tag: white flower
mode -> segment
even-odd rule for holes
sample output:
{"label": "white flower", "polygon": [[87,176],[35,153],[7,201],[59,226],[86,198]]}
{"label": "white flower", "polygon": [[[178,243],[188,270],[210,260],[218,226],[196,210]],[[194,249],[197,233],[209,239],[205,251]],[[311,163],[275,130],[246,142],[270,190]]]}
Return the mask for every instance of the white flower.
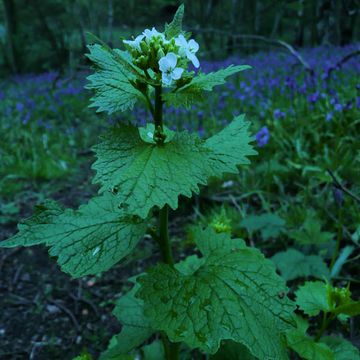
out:
{"label": "white flower", "polygon": [[162,73],[162,81],[164,85],[171,85],[172,81],[180,79],[182,74],[184,70],[183,68],[176,67],[177,63],[177,57],[175,53],[171,52],[169,52],[166,56],[162,57],[159,61],[159,68]]}
{"label": "white flower", "polygon": [[180,34],[175,40],[176,45],[179,46],[179,54],[183,57],[185,57],[191,61],[197,69],[200,65],[199,61],[195,54],[199,49],[199,45],[196,41],[192,39],[188,42],[182,34]]}
{"label": "white flower", "polygon": [[124,43],[127,44],[132,47],[140,51],[141,51],[140,42],[144,39],[145,35],[139,35],[133,40],[123,40]]}
{"label": "white flower", "polygon": [[155,37],[159,36],[164,40],[165,40],[165,36],[164,34],[159,32],[153,27],[151,30],[147,29],[146,28],[143,32],[144,37],[145,36],[147,42],[149,43],[153,37]]}

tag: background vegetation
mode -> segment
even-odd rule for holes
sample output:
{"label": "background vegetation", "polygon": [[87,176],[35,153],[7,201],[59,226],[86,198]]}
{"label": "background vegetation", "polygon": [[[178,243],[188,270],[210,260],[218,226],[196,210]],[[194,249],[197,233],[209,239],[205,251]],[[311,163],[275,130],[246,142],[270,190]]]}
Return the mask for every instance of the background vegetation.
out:
{"label": "background vegetation", "polygon": [[[149,18],[154,26],[162,24],[173,15],[178,5],[176,1],[152,0],[108,0],[100,1],[78,0],[3,0],[0,4],[0,64],[3,72],[22,73],[47,70],[55,67],[64,70],[73,69],[84,63],[84,55],[87,42],[86,31],[91,31],[109,43],[118,46],[120,36],[127,36],[135,33],[149,25]],[[187,26],[202,44],[202,51],[207,57],[220,58],[237,52],[248,53],[263,49],[275,44],[258,37],[263,35],[268,39],[280,39],[300,47],[324,44],[343,45],[357,41],[360,29],[358,0],[213,0],[202,0],[190,1],[184,0],[187,11]]]}
{"label": "background vegetation", "polygon": [[[344,287],[350,282],[354,300],[359,298],[360,217],[359,206],[360,149],[359,144],[360,122],[359,2],[355,0],[331,0],[287,1],[252,0],[184,1],[186,10],[185,27],[201,45],[199,57],[204,73],[232,64],[250,64],[253,69],[236,76],[225,86],[216,88],[203,103],[188,111],[170,108],[166,109],[166,122],[174,128],[195,131],[205,138],[221,128],[237,114],[246,113],[251,123],[258,155],[237,175],[215,182],[192,201],[183,198],[180,212],[171,216],[171,233],[180,260],[192,246],[192,225],[209,223],[218,231],[227,231],[259,249],[276,263],[280,274],[287,280],[291,295],[307,280],[328,278],[337,286]],[[0,241],[12,235],[19,220],[32,214],[34,205],[50,197],[70,208],[87,201],[98,189],[91,183],[93,155],[89,148],[98,142],[98,133],[118,121],[129,121],[141,125],[150,120],[150,114],[139,105],[133,113],[114,114],[111,118],[88,108],[90,93],[83,89],[90,68],[85,58],[87,40],[86,31],[93,32],[114,46],[121,47],[121,38],[139,34],[144,28],[158,26],[171,19],[179,3],[171,1],[1,0],[0,12]],[[146,239],[127,262],[100,277],[73,280],[59,271],[54,259],[49,259],[45,249],[39,247],[0,252],[0,359],[70,359],[82,351],[98,354],[120,327],[111,313],[115,300],[129,288],[124,279],[152,265],[150,260],[138,261],[142,257],[158,253]],[[359,347],[359,318],[348,321],[334,321],[326,332],[343,336]],[[313,335],[320,325],[317,319],[312,319],[309,333]]]}

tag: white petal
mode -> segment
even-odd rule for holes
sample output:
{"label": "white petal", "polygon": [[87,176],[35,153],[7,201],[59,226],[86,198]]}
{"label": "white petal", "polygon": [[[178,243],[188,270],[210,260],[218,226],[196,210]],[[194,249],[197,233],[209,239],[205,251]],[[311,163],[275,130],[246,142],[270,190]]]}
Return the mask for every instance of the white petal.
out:
{"label": "white petal", "polygon": [[199,45],[195,40],[191,39],[188,44],[189,45],[189,49],[190,49],[192,53],[196,53],[199,49]]}
{"label": "white petal", "polygon": [[180,47],[187,47],[187,42],[185,38],[181,33],[176,39],[175,37],[175,44]]}
{"label": "white petal", "polygon": [[170,74],[163,73],[162,76],[162,83],[165,85],[171,85],[172,81],[172,78]]}
{"label": "white petal", "polygon": [[170,67],[169,62],[166,56],[164,57],[162,57],[158,62],[160,71],[162,72],[166,72]]}
{"label": "white petal", "polygon": [[146,29],[143,31],[143,35],[148,39],[151,38],[152,34],[152,31],[148,29]]}
{"label": "white petal", "polygon": [[187,49],[183,47],[180,47],[179,50],[179,55],[184,58],[188,56],[186,54],[187,50]]}
{"label": "white petal", "polygon": [[196,55],[190,52],[190,51],[188,52],[187,53],[187,58],[191,61],[195,68],[198,68],[200,65],[199,61],[196,56]]}
{"label": "white petal", "polygon": [[172,68],[172,69],[176,67],[177,61],[177,57],[175,53],[171,52],[169,52],[166,56],[166,58],[168,62],[170,68]]}
{"label": "white petal", "polygon": [[172,72],[172,78],[173,80],[177,80],[180,79],[182,74],[184,70],[183,68],[175,68]]}
{"label": "white petal", "polygon": [[145,36],[142,34],[140,35],[139,35],[135,38],[134,42],[138,42],[138,43],[142,41],[143,40]]}

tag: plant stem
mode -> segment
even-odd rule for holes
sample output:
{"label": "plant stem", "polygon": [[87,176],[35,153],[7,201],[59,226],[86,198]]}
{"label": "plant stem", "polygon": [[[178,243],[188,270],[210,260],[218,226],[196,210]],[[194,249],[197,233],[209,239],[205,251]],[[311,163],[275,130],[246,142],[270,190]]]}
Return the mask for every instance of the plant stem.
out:
{"label": "plant stem", "polygon": [[327,328],[329,324],[332,319],[332,316],[328,317],[328,313],[324,312],[323,314],[323,318],[321,327],[318,332],[315,338],[315,341],[318,342],[321,338],[323,334]]}
{"label": "plant stem", "polygon": [[163,106],[163,102],[161,96],[162,91],[162,87],[160,84],[159,86],[155,86],[155,102],[154,117],[155,129],[157,129],[160,125],[161,130],[163,130]]}
{"label": "plant stem", "polygon": [[[174,264],[169,236],[168,227],[168,205],[165,205],[159,212],[159,230],[157,239],[159,244],[163,262],[173,267]],[[153,116],[154,117],[155,131],[160,127],[161,132],[163,129],[163,102],[161,97],[162,89],[161,85],[157,85],[159,86],[155,86],[155,106]],[[166,360],[180,360],[180,343],[173,343],[167,338],[166,334],[162,334],[162,340],[164,348]]]}

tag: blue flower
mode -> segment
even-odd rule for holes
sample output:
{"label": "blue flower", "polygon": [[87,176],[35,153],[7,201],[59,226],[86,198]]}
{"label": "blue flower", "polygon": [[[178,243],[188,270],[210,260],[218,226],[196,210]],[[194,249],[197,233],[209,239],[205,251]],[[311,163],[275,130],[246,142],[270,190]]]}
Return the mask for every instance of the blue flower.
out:
{"label": "blue flower", "polygon": [[268,126],[263,126],[256,135],[255,137],[258,145],[260,147],[264,147],[268,142],[270,138],[270,133],[267,127]]}
{"label": "blue flower", "polygon": [[275,118],[276,119],[280,119],[285,117],[285,113],[283,112],[279,109],[275,109],[273,113],[273,115]]}
{"label": "blue flower", "polygon": [[341,104],[337,103],[334,107],[335,111],[340,112],[342,112],[343,108],[343,106]]}
{"label": "blue flower", "polygon": [[320,96],[321,95],[317,92],[314,93],[309,95],[308,98],[307,97],[309,103],[313,103],[313,104],[317,102]]}
{"label": "blue flower", "polygon": [[333,117],[333,112],[329,112],[326,116],[326,121],[330,121]]}
{"label": "blue flower", "polygon": [[24,104],[23,104],[19,102],[17,103],[16,104],[16,109],[20,114],[24,109]]}

